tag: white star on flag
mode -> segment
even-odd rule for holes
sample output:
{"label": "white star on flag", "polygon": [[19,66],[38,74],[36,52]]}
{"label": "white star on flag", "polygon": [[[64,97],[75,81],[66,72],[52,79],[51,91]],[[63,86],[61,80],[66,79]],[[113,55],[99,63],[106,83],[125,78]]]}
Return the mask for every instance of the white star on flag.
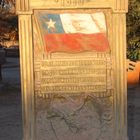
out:
{"label": "white star on flag", "polygon": [[50,28],[55,28],[55,24],[56,22],[51,19],[47,22],[46,22],[48,26],[48,30]]}

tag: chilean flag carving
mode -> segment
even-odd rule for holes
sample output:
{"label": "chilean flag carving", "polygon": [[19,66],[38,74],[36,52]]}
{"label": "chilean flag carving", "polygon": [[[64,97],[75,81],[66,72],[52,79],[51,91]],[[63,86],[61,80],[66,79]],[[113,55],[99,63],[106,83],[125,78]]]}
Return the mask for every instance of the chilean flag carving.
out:
{"label": "chilean flag carving", "polygon": [[95,13],[91,14],[84,13],[68,13],[56,14],[44,12],[40,12],[39,15],[39,20],[41,24],[43,30],[44,38],[45,38],[46,50],[48,53],[55,52],[62,52],[75,53],[87,51],[108,52],[109,50],[109,45],[106,33],[106,22],[104,13],[100,12]]}

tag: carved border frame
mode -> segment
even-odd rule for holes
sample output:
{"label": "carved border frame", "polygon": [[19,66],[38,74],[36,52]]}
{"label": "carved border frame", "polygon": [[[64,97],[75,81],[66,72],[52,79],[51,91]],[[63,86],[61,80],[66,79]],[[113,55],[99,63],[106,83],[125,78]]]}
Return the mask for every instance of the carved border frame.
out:
{"label": "carved border frame", "polygon": [[16,10],[18,15],[19,25],[19,33],[20,55],[20,59],[21,77],[22,99],[23,124],[23,140],[35,140],[34,117],[34,89],[35,91],[34,82],[34,65],[33,58],[34,60],[33,53],[33,39],[32,18],[33,10],[38,9],[38,10],[45,9],[64,9],[62,10],[71,9],[78,9],[107,8],[111,8],[113,12],[112,11],[113,22],[112,20],[113,25],[112,34],[112,42],[114,49],[112,49],[113,60],[114,76],[114,81],[115,85],[114,90],[115,91],[114,98],[114,113],[115,121],[114,140],[127,140],[127,96],[126,73],[126,18],[126,14],[128,10],[127,5],[128,7],[128,0],[87,0],[90,1],[82,4],[63,4],[64,0],[26,0],[16,0]]}

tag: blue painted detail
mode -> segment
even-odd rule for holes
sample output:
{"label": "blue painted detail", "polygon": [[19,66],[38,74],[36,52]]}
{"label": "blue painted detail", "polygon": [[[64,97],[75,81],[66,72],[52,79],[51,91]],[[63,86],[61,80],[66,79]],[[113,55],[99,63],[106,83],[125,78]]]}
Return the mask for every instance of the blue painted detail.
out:
{"label": "blue painted detail", "polygon": [[[58,34],[56,33],[60,34],[65,32],[64,31],[60,16],[59,14],[54,14],[44,13],[40,13],[39,16],[43,29],[45,33],[54,34],[52,33]],[[55,28],[49,28],[47,22],[49,22],[51,20],[56,23],[54,24]]]}

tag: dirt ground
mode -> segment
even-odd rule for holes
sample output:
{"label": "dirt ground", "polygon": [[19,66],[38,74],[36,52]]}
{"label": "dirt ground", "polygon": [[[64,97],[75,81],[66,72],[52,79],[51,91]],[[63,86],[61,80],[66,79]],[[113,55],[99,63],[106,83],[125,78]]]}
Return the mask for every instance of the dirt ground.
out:
{"label": "dirt ground", "polygon": [[[7,61],[6,65],[4,65],[2,70],[3,74],[3,81],[0,82],[0,140],[22,140],[22,120],[21,101],[20,83],[19,64],[19,59],[17,58],[8,58]],[[128,132],[129,140],[140,140],[140,92],[140,85],[136,85],[134,86],[128,87]]]}

